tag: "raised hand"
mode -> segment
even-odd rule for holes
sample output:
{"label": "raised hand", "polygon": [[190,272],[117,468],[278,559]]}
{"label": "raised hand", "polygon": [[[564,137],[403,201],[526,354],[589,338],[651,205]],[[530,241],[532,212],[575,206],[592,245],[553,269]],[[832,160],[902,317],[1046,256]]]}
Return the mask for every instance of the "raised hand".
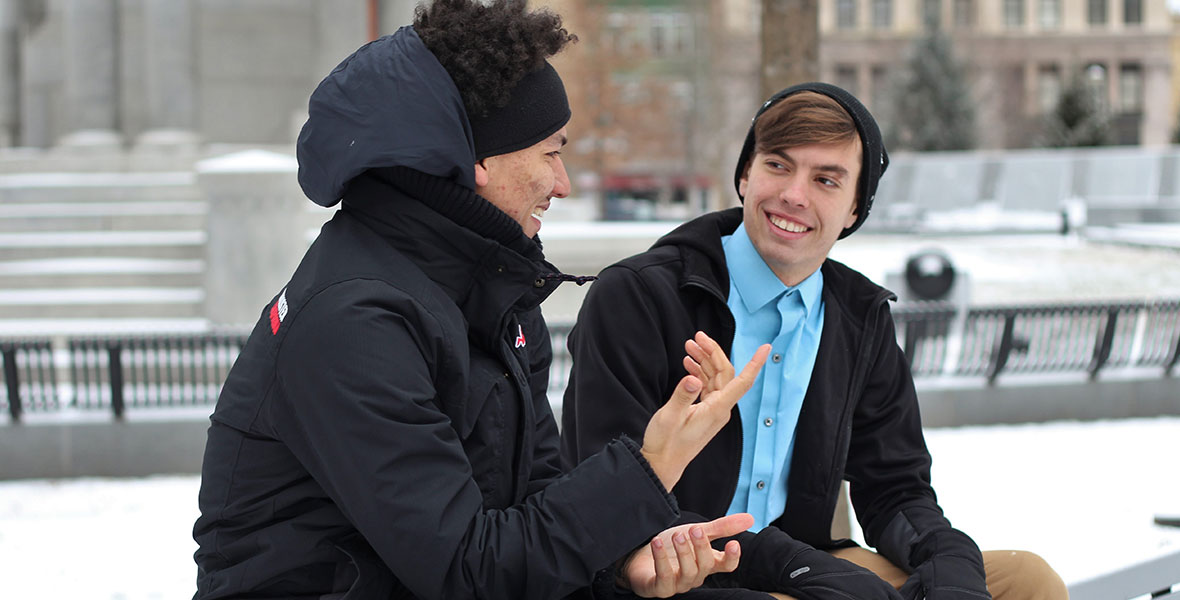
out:
{"label": "raised hand", "polygon": [[[641,451],[666,489],[672,490],[686,467],[730,418],[732,408],[753,384],[770,351],[770,345],[762,345],[736,378],[729,371],[702,368],[699,375],[687,375],[679,382],[670,399],[653,415],[646,428]],[[698,331],[696,340],[713,341]],[[707,353],[710,357],[702,360],[713,365],[712,353]]]}
{"label": "raised hand", "polygon": [[640,597],[666,597],[699,587],[706,577],[714,573],[733,571],[737,567],[740,556],[740,544],[735,540],[728,541],[723,551],[714,550],[709,543],[714,539],[731,536],[746,530],[754,524],[753,516],[745,513],[739,513],[708,522],[680,525],[663,531],[644,546],[638,549],[628,558],[620,572],[620,582]]}
{"label": "raised hand", "polygon": [[683,360],[684,367],[689,374],[695,376],[706,384],[700,394],[705,395],[721,389],[734,378],[734,367],[725,353],[715,341],[703,332],[698,332],[694,338],[685,342],[686,355]]}

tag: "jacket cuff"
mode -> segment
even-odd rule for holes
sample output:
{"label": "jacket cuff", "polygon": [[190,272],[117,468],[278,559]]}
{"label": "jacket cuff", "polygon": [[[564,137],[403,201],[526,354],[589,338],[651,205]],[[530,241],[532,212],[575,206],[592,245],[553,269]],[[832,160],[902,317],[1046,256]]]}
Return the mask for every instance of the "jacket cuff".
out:
{"label": "jacket cuff", "polygon": [[650,464],[642,454],[639,444],[625,435],[621,435],[617,441],[623,445],[631,454],[636,460],[646,473],[659,492],[663,494],[671,509],[679,515],[680,511],[675,496],[668,491],[655,473]]}

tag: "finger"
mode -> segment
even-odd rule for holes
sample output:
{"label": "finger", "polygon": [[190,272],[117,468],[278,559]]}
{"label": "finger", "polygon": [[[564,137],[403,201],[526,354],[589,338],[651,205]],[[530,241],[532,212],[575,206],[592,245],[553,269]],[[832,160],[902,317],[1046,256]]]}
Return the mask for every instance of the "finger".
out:
{"label": "finger", "polygon": [[691,583],[690,589],[701,585],[706,577],[715,571],[714,566],[720,555],[711,547],[709,538],[705,535],[703,527],[699,525],[693,525],[689,530],[689,536],[695,553],[697,572]]}
{"label": "finger", "polygon": [[713,572],[731,572],[736,569],[740,561],[740,543],[735,540],[731,540],[725,545],[723,558],[715,563],[713,567]]}
{"label": "finger", "polygon": [[687,375],[680,380],[666,405],[670,405],[679,414],[693,404],[699,395],[702,388],[702,380],[692,375]]}
{"label": "finger", "polygon": [[710,540],[732,536],[747,530],[754,526],[754,519],[752,515],[748,513],[736,513],[734,514],[725,516],[706,523],[702,523],[701,526],[706,537]]}
{"label": "finger", "polygon": [[655,580],[652,589],[653,595],[660,597],[665,597],[673,593],[675,576],[672,559],[669,555],[666,542],[658,536],[652,540],[651,545],[654,562]]}
{"label": "finger", "polygon": [[754,382],[762,368],[771,350],[771,345],[767,344],[760,346],[751,359],[745,366],[736,379],[737,381],[741,381],[745,389],[741,391],[744,394]]}
{"label": "finger", "polygon": [[685,343],[685,350],[688,357],[695,361],[704,371],[706,380],[713,377],[716,370],[716,365],[710,353],[701,347],[698,343],[693,340],[687,340]]}
{"label": "finger", "polygon": [[698,571],[696,552],[684,532],[676,532],[672,537],[679,567],[679,572],[675,582],[675,589],[676,593],[687,591],[696,585],[691,584],[696,578]]}
{"label": "finger", "polygon": [[698,378],[703,381],[709,379],[705,374],[700,365],[691,356],[684,356],[683,363],[684,367],[688,374]]}
{"label": "finger", "polygon": [[732,376],[733,367],[728,358],[725,352],[716,341],[703,332],[697,332],[694,340],[708,356],[708,361],[710,362],[717,373],[728,373]]}

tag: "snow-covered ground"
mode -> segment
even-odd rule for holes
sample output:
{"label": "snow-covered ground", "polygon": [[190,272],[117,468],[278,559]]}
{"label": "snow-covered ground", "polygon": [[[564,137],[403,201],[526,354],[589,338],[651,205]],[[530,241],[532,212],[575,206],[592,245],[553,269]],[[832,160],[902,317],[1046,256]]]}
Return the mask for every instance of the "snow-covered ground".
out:
{"label": "snow-covered ground", "polygon": [[[1153,525],[1153,514],[1180,514],[1180,474],[1175,461],[1180,452],[1180,418],[1157,419],[928,430],[927,437],[934,459],[933,479],[948,517],[987,549],[1029,549],[1049,559],[1068,584],[1180,549],[1180,529]],[[189,598],[195,590],[191,526],[197,514],[196,497],[199,481],[194,475],[142,479],[0,482],[0,598],[54,598],[124,600]]]}

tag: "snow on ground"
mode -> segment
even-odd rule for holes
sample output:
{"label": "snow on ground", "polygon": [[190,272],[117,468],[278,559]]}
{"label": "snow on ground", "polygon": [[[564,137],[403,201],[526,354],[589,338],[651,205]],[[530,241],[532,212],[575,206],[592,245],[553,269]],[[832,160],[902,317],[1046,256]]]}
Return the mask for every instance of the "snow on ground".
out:
{"label": "snow on ground", "polygon": [[[1083,423],[1067,422],[1029,425],[934,429],[926,433],[934,461],[933,481],[951,523],[971,534],[984,549],[1029,549],[1047,558],[1070,583],[1180,549],[1180,529],[1153,525],[1154,514],[1180,514],[1180,478],[1175,459],[1180,449],[1180,417]],[[56,598],[118,600],[188,599],[195,590],[191,527],[197,515],[198,476],[171,476],[140,479],[0,482],[0,594],[0,598]]]}

